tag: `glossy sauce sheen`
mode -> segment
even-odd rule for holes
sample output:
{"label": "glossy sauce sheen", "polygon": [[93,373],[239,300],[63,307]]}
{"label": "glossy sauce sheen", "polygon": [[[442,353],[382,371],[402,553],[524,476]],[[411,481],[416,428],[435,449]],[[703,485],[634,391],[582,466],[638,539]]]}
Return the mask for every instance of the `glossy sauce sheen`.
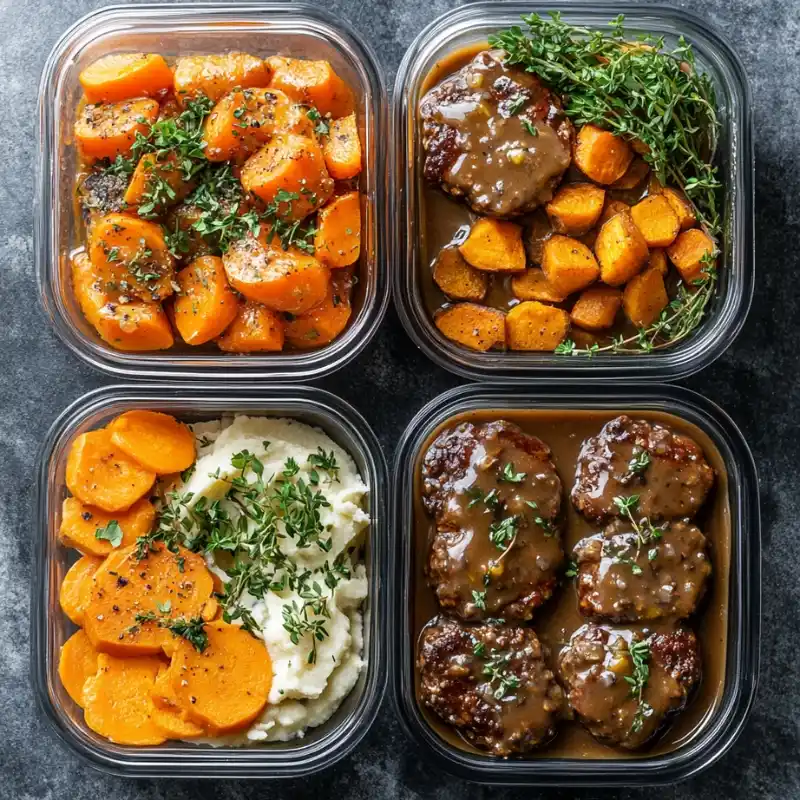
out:
{"label": "glossy sauce sheen", "polygon": [[[715,486],[694,521],[706,536],[713,571],[698,611],[686,624],[697,633],[703,664],[702,682],[686,709],[654,744],[643,749],[638,755],[662,754],[676,749],[691,740],[699,732],[721,698],[725,681],[726,636],[731,534],[727,476],[722,457],[708,436],[695,426],[677,417],[659,412],[624,411],[633,418],[660,423],[693,437],[716,472]],[[420,449],[415,465],[413,574],[412,579],[413,606],[410,610],[415,643],[425,625],[442,611],[427,581],[425,572],[430,538],[435,529],[432,516],[423,507],[422,465],[425,454],[438,434],[463,422],[479,424],[506,419],[516,424],[526,433],[540,438],[552,450],[552,458],[564,488],[562,511],[565,520],[562,539],[565,552],[571,557],[573,547],[581,540],[598,533],[604,526],[590,523],[575,511],[569,498],[580,448],[584,440],[599,433],[602,426],[620,414],[606,411],[595,411],[495,409],[469,412],[453,417],[432,433]],[[579,613],[577,590],[574,581],[565,581],[543,607],[534,611],[532,626],[549,650],[549,663],[554,670],[559,652],[573,633],[589,620]],[[577,721],[563,721],[554,742],[528,757],[635,758],[637,753],[605,746],[596,741]],[[456,747],[485,756],[419,703],[419,674],[413,661],[417,652],[410,654],[420,710],[430,726],[443,738]],[[673,621],[657,619],[651,623],[626,625],[629,629],[665,632],[673,629]]]}

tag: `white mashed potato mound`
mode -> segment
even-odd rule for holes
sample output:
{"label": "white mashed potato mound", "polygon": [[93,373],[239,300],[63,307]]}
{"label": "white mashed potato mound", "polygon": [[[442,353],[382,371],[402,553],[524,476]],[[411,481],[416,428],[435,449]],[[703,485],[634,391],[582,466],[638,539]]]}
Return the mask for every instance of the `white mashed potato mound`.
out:
{"label": "white mashed potato mound", "polygon": [[[326,562],[331,566],[340,554],[346,555],[351,545],[359,544],[370,517],[362,507],[368,490],[351,457],[322,431],[293,419],[239,416],[231,419],[192,425],[198,444],[198,457],[193,473],[176,490],[181,493],[192,492],[190,507],[205,497],[207,502],[218,500],[223,507],[233,505],[225,496],[232,480],[241,474],[231,463],[233,456],[246,450],[263,463],[263,481],[268,488],[279,485],[288,460],[293,458],[299,471],[290,479],[302,479],[309,485],[315,470],[319,482],[311,488],[321,491],[331,506],[318,509],[325,538],[330,538],[330,549],[324,549],[315,543],[300,549],[279,522],[281,551],[303,571],[312,570],[312,581],[327,598],[328,617],[323,617],[326,635],[316,642],[316,659],[309,663],[313,640],[307,632],[294,643],[284,624],[284,609],[294,603],[302,609],[304,599],[288,587],[278,591],[270,589],[257,598],[245,593],[240,601],[258,625],[272,661],[273,679],[268,704],[260,717],[242,734],[208,741],[214,744],[244,744],[268,741],[283,741],[302,736],[308,728],[323,724],[333,714],[356,683],[363,668],[363,618],[360,610],[369,590],[364,563],[351,563],[348,576],[340,575],[334,589],[325,583],[321,569]],[[321,450],[334,453],[338,470],[336,481],[318,465],[309,463],[309,456]],[[210,568],[226,583],[230,578],[212,553],[206,556]]]}

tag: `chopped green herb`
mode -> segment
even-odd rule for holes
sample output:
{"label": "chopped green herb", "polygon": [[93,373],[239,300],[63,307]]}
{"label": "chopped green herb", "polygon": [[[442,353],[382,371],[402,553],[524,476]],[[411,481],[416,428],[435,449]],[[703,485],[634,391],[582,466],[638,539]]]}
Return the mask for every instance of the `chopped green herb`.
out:
{"label": "chopped green herb", "polygon": [[123,531],[116,520],[110,520],[105,527],[95,529],[95,538],[99,540],[108,540],[113,548],[119,547],[123,539]]}

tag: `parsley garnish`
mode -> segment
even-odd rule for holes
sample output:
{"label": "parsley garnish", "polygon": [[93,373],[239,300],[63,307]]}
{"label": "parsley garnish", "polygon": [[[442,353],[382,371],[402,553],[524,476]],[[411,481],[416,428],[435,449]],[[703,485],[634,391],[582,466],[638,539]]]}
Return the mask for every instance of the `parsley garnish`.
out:
{"label": "parsley garnish", "polygon": [[498,479],[500,482],[521,483],[526,477],[527,473],[521,472],[515,472],[513,464],[507,463],[504,468],[502,474]]}
{"label": "parsley garnish", "polygon": [[479,609],[486,610],[486,590],[482,591],[472,590],[472,596],[474,605]]}
{"label": "parsley garnish", "polygon": [[95,529],[95,538],[99,540],[108,540],[113,548],[119,547],[122,542],[123,536],[123,531],[116,520],[110,520],[105,527]]}

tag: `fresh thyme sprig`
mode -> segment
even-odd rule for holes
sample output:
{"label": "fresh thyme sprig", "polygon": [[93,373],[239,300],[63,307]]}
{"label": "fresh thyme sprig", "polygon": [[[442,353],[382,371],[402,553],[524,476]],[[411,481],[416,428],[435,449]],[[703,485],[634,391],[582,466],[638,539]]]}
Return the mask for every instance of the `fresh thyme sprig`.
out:
{"label": "fresh thyme sprig", "polygon": [[162,604],[158,604],[159,616],[154,611],[136,613],[135,620],[136,624],[128,629],[128,633],[136,633],[141,623],[154,622],[161,628],[167,629],[176,637],[181,637],[187,640],[197,651],[202,653],[208,647],[208,637],[205,631],[205,621],[199,616],[188,619],[184,617],[177,617],[173,618],[166,616],[171,611],[171,604],[169,600]]}
{"label": "fresh thyme sprig", "polygon": [[[639,495],[632,495],[628,497],[616,497],[612,500],[622,516],[626,518],[631,525],[636,536],[637,542],[635,555],[633,559],[621,556],[617,553],[611,554],[616,562],[630,564],[633,575],[642,575],[642,570],[637,562],[641,553],[642,549],[649,547],[662,538],[663,534],[662,530],[653,526],[649,519],[645,518],[637,522],[632,512],[638,507]],[[648,560],[653,561],[657,556],[657,547],[648,549]]]}
{"label": "fresh thyme sprig", "polygon": [[488,678],[488,685],[495,699],[502,700],[511,690],[520,687],[520,678],[509,671],[509,666],[513,653],[493,649],[482,671],[483,676]]}
{"label": "fresh thyme sprig", "polygon": [[631,726],[631,733],[637,733],[642,729],[645,719],[651,715],[654,709],[644,700],[643,695],[649,679],[650,646],[646,639],[629,644],[629,650],[633,667],[633,673],[629,676],[624,676],[625,680],[631,687],[631,695],[637,699],[637,708]]}

